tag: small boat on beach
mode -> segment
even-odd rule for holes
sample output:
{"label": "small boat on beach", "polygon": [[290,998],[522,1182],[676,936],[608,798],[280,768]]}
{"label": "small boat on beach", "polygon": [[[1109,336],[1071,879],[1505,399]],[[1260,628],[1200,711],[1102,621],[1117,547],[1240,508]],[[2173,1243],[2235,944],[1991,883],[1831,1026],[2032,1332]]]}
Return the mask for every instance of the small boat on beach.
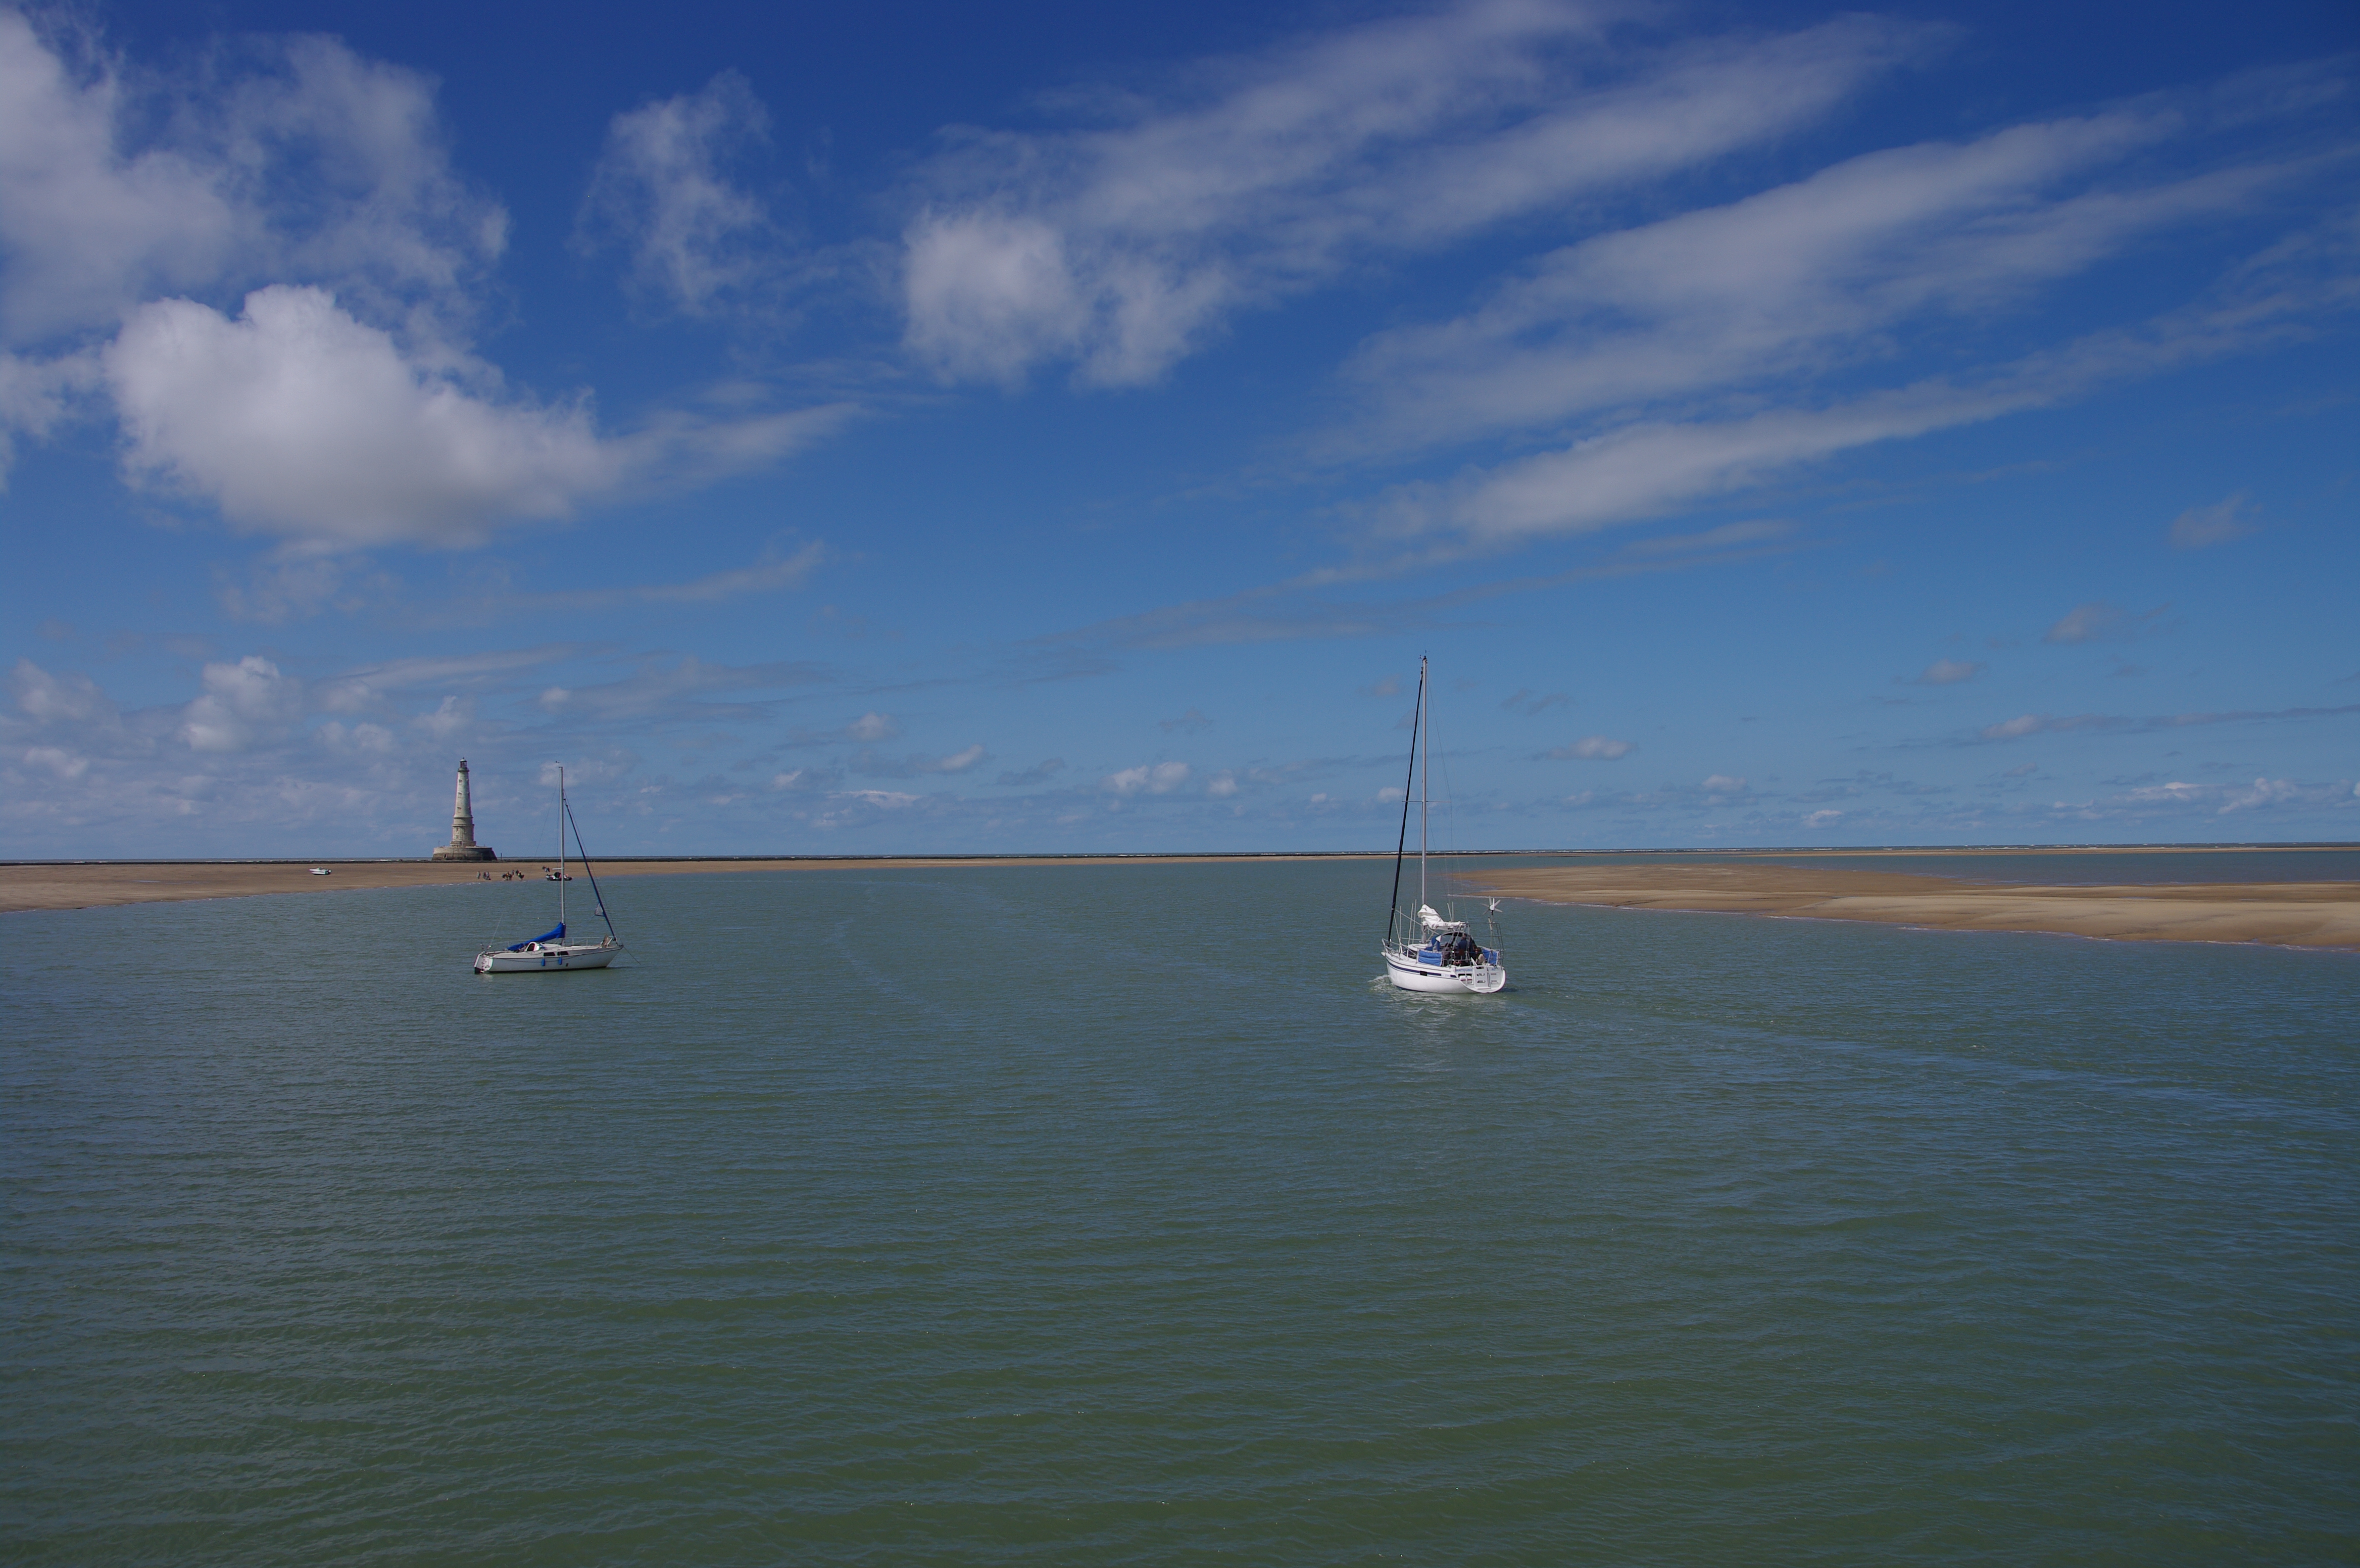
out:
{"label": "small boat on beach", "polygon": [[[1427,901],[1427,870],[1430,805],[1430,714],[1427,662],[1422,657],[1416,701],[1413,716],[1409,774],[1404,787],[1404,805],[1387,932],[1382,951],[1390,982],[1399,989],[1421,992],[1491,994],[1504,989],[1507,976],[1496,944],[1488,948],[1474,938],[1467,924],[1437,912]],[[1399,909],[1412,781],[1417,784],[1421,832],[1417,908],[1413,917]],[[1498,901],[1491,900],[1488,907],[1496,916]]]}
{"label": "small boat on beach", "polygon": [[[477,974],[559,971],[606,968],[624,948],[617,936],[567,802],[563,765],[559,766],[559,863],[542,879],[558,883],[558,921],[554,928],[538,937],[505,947],[486,947],[476,955],[473,966]],[[566,883],[574,879],[566,872],[567,833],[570,827],[584,872],[591,883],[598,916],[606,924],[606,937],[595,943],[567,941]]]}

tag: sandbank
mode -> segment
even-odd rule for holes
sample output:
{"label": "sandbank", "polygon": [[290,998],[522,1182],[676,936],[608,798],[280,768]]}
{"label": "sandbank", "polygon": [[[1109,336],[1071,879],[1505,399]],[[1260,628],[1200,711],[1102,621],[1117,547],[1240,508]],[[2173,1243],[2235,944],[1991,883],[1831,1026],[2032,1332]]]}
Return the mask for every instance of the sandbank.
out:
{"label": "sandbank", "polygon": [[2239,942],[2360,951],[2360,882],[2323,882],[2047,885],[1990,883],[1887,872],[1751,861],[1743,863],[1633,864],[1486,870],[1465,878],[1485,893],[1545,902],[1625,908],[1853,920],[1950,929],[2061,934],[2115,940]]}
{"label": "sandbank", "polygon": [[[500,878],[539,880],[544,868],[538,861],[433,862],[421,860],[379,861],[322,860],[306,861],[23,862],[0,864],[0,913],[271,894],[453,884],[498,885]],[[601,878],[738,872],[922,869],[972,867],[1380,858],[1371,856],[1273,854],[1015,857],[979,856],[843,858],[599,860],[595,870]],[[311,874],[314,866],[329,871],[325,877]]]}

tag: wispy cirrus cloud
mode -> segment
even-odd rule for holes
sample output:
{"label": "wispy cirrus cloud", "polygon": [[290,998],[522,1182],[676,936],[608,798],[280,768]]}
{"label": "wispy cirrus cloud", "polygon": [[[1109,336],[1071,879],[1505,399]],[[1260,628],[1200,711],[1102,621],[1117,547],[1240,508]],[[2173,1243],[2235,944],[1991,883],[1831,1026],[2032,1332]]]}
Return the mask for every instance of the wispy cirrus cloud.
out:
{"label": "wispy cirrus cloud", "polygon": [[1154,380],[1237,312],[1328,280],[1358,257],[1431,248],[1526,214],[1562,214],[1601,193],[1694,168],[1796,130],[1928,45],[1932,29],[1858,16],[1780,36],[1653,46],[1624,11],[1542,0],[1475,0],[1421,16],[1388,18],[1249,58],[1203,63],[1157,97],[1100,103],[1108,125],[1060,133],[959,132],[921,170],[902,246],[908,349],[947,378],[1011,382],[1042,363],[1070,362],[1085,382],[1130,386]]}
{"label": "wispy cirrus cloud", "polygon": [[1356,510],[1365,544],[1496,549],[1542,537],[1580,534],[1652,518],[1771,483],[1841,454],[2071,402],[2103,388],[2307,335],[2317,320],[2360,306],[2360,231],[2338,222],[2233,269],[2208,298],[2128,328],[2112,328],[1961,378],[1933,376],[1896,389],[1720,418],[1635,420],[1563,448],[1464,472],[1453,480],[1395,485]]}
{"label": "wispy cirrus cloud", "polygon": [[2302,160],[2267,160],[2174,181],[2090,189],[2091,180],[2185,130],[2184,115],[2157,106],[2007,128],[1969,144],[1932,143],[1871,153],[1736,203],[1590,239],[1546,257],[1470,313],[1440,324],[1391,330],[1364,345],[1347,372],[1372,399],[1366,436],[1387,444],[1440,444],[1499,432],[1518,432],[1699,394],[1720,395],[1766,378],[1817,375],[1892,352],[1888,334],[1913,322],[2004,310],[2135,245],[2156,230],[2248,208],[2305,169]]}
{"label": "wispy cirrus cloud", "polygon": [[2360,714],[2360,703],[2333,707],[2298,707],[2267,710],[2227,710],[2136,717],[2093,714],[2062,716],[2027,714],[1981,728],[1972,738],[1977,741],[2009,741],[2040,734],[2103,729],[2118,729],[2147,733],[2205,726],[2339,718]]}
{"label": "wispy cirrus cloud", "polygon": [[2227,543],[2258,532],[2260,526],[2249,493],[2241,490],[2212,505],[2189,509],[2175,518],[2168,536],[2174,550],[2202,549]]}
{"label": "wispy cirrus cloud", "polygon": [[574,687],[552,686],[540,695],[537,705],[551,716],[597,723],[658,718],[669,722],[765,717],[771,709],[766,701],[714,702],[706,699],[713,694],[792,690],[824,683],[833,675],[826,666],[806,662],[777,662],[741,666],[708,664],[689,654],[670,662],[648,660],[637,673],[621,680]]}

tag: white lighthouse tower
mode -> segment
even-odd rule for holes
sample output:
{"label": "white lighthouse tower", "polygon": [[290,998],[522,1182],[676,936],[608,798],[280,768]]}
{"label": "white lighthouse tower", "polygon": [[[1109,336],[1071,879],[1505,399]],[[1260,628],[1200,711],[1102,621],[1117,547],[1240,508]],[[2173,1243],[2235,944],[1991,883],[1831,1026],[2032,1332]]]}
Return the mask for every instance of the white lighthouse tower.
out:
{"label": "white lighthouse tower", "polygon": [[447,845],[434,849],[431,858],[439,861],[488,861],[497,859],[491,847],[479,845],[475,841],[468,763],[462,758],[457,769],[451,840]]}

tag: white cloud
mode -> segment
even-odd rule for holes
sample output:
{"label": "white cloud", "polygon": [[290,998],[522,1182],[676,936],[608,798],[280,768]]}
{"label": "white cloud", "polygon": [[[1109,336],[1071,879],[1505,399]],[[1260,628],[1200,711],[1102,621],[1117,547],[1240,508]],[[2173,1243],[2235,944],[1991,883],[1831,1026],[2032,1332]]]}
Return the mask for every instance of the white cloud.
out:
{"label": "white cloud", "polygon": [[631,248],[633,282],[692,314],[709,313],[725,297],[743,289],[763,272],[771,221],[762,202],[727,178],[723,165],[738,148],[767,140],[768,116],[743,74],[732,70],[719,72],[701,92],[655,102],[614,118],[584,205],[583,232],[618,237]]}
{"label": "white cloud", "polygon": [[1980,318],[2046,284],[2122,251],[2158,225],[2196,220],[2243,205],[2287,170],[2264,164],[2141,190],[2058,192],[2061,181],[2086,177],[2180,129],[2180,117],[2152,110],[2016,126],[1968,145],[1928,144],[1866,154],[1791,184],[1730,204],[1584,241],[1549,256],[1473,313],[1441,325],[1393,329],[1365,345],[1350,371],[1378,400],[1373,437],[1389,446],[1557,425],[1577,416],[1775,378],[1786,379],[1891,352],[1887,332],[1920,315],[1971,313]]}
{"label": "white cloud", "polygon": [[2289,779],[2271,780],[2266,777],[2256,777],[2250,787],[2229,799],[2219,807],[2219,814],[2225,815],[2239,811],[2264,807],[2300,797],[2304,792]]}
{"label": "white cloud", "polygon": [[264,740],[278,740],[301,718],[305,706],[303,682],[284,674],[271,661],[250,654],[235,663],[209,663],[202,670],[203,694],[188,706],[180,736],[193,749],[204,751],[240,751]]}
{"label": "white cloud", "polygon": [[847,727],[846,733],[850,739],[866,743],[872,743],[893,738],[900,734],[899,726],[890,716],[870,710]]}
{"label": "white cloud", "polygon": [[1089,324],[1089,310],[1066,258],[1063,238],[1044,223],[983,214],[923,214],[905,236],[904,282],[908,347],[946,378],[1015,383],[1036,360],[1076,353]]}
{"label": "white cloud", "polygon": [[2214,296],[2130,328],[2100,331],[2057,350],[2033,353],[1966,383],[1941,376],[1816,407],[1772,409],[1732,418],[1634,422],[1555,451],[1468,472],[1451,483],[1398,485],[1359,511],[1377,537],[1498,545],[1542,535],[1587,532],[1655,515],[1769,481],[1791,470],[1862,446],[1910,438],[2062,403],[2124,379],[2185,367],[2279,340],[2307,315],[2348,307],[2355,301],[2353,235],[2274,247],[2272,257],[2238,269]]}
{"label": "white cloud", "polygon": [[[251,293],[235,321],[190,300],[159,301],[135,310],[101,360],[128,436],[126,477],[209,500],[241,529],[277,535],[309,550],[344,550],[399,543],[460,548],[479,543],[502,524],[569,517],[580,503],[644,480],[690,481],[761,466],[833,429],[847,411],[842,404],[724,422],[669,417],[621,440],[601,441],[584,405],[552,408],[496,397],[493,374],[477,366],[471,378],[402,348],[391,334],[359,322],[320,289],[274,286]],[[825,555],[819,544],[693,583],[634,590],[634,597],[662,600],[714,599],[799,584]]]}
{"label": "white cloud", "polygon": [[2076,607],[2050,627],[2042,638],[2046,643],[2070,644],[2085,641],[2112,629],[2122,618],[2122,612],[2115,607],[2102,601],[2092,601]]}
{"label": "white cloud", "polygon": [[1747,779],[1742,776],[1715,773],[1703,780],[1700,787],[1710,795],[1720,796],[1734,795],[1744,792],[1747,786]]}
{"label": "white cloud", "polygon": [[1839,821],[1845,814],[1842,810],[1830,808],[1815,811],[1804,816],[1802,821],[1807,827],[1824,827]]}
{"label": "white cloud", "polygon": [[410,721],[412,726],[439,745],[449,742],[472,725],[476,718],[476,704],[474,698],[447,695],[430,711],[414,716]]}
{"label": "white cloud", "polygon": [[1971,679],[1987,667],[1983,663],[1946,659],[1934,661],[1915,678],[1915,684],[1932,685],[1955,684]]}
{"label": "white cloud", "polygon": [[391,730],[375,723],[362,722],[348,728],[339,721],[333,720],[321,726],[314,733],[319,743],[332,752],[342,754],[389,754],[397,749],[397,741]]}
{"label": "white cloud", "polygon": [[1232,311],[1318,284],[1360,256],[1432,247],[1532,212],[1560,212],[1585,197],[1749,149],[1808,122],[1919,45],[1923,31],[1858,16],[1756,43],[1710,41],[1651,52],[1617,47],[1617,14],[1542,0],[1476,0],[1424,16],[1388,18],[1246,60],[1200,67],[1163,101],[1113,104],[1108,128],[1034,135],[967,131],[921,171],[922,208],[903,236],[907,346],[946,377],[1012,382],[1043,360],[1074,360],[1082,380],[1120,386],[1150,382],[1208,336]]}
{"label": "white cloud", "polygon": [[120,714],[111,698],[91,677],[79,672],[56,676],[22,656],[11,671],[10,685],[20,710],[36,725],[63,724],[77,727],[113,727],[120,725]]}
{"label": "white cloud", "polygon": [[1167,794],[1185,783],[1191,773],[1189,763],[1168,762],[1151,765],[1142,765],[1107,775],[1101,782],[1102,787],[1120,796],[1127,797],[1142,793],[1156,795]]}
{"label": "white cloud", "polygon": [[252,293],[235,322],[190,300],[157,302],[136,310],[103,360],[131,442],[125,464],[134,478],[202,495],[239,525],[328,547],[361,547],[404,541],[460,546],[479,542],[497,521],[565,516],[579,497],[609,487],[617,477],[615,457],[598,444],[585,411],[497,405],[407,359],[389,334],[357,322],[319,289],[274,286]]}
{"label": "white cloud", "polygon": [[1239,787],[1233,770],[1222,770],[1211,777],[1207,785],[1207,794],[1215,798],[1229,798],[1237,795]]}
{"label": "white cloud", "polygon": [[2199,549],[2229,543],[2257,532],[2259,525],[2248,494],[2241,490],[2210,506],[2190,509],[2176,517],[2169,533],[2172,547],[2180,550]]}
{"label": "white cloud", "polygon": [[21,756],[26,765],[41,767],[54,774],[60,781],[70,782],[78,779],[89,769],[90,760],[82,755],[55,746],[36,746],[26,749]]}
{"label": "white cloud", "polygon": [[1567,745],[1555,748],[1545,754],[1547,758],[1557,760],[1617,760],[1628,754],[1633,748],[1630,742],[1600,735],[1592,735]]}
{"label": "white cloud", "polygon": [[689,654],[668,664],[648,660],[634,674],[619,681],[574,688],[553,687],[541,698],[542,707],[569,718],[604,722],[762,717],[766,709],[755,702],[715,703],[699,699],[716,693],[770,691],[811,684],[824,677],[813,665],[783,662],[741,666],[706,663]]}
{"label": "white cloud", "polygon": [[100,64],[77,78],[18,11],[0,11],[0,242],[9,263],[0,280],[0,328],[18,343],[106,321],[120,306],[153,287],[187,287],[213,279],[235,251],[244,223],[220,187],[226,170],[200,167],[176,151],[157,147],[126,159],[117,150],[117,118],[127,93],[113,71]]}
{"label": "white cloud", "polygon": [[977,743],[957,752],[938,759],[932,765],[932,771],[945,773],[962,772],[984,760],[988,753],[983,744]]}
{"label": "white cloud", "polygon": [[998,775],[996,783],[1002,786],[1024,786],[1043,783],[1065,767],[1063,757],[1052,757],[1027,770],[1004,772]]}
{"label": "white cloud", "polygon": [[98,363],[89,352],[71,353],[45,359],[0,351],[0,488],[5,488],[19,438],[42,439],[68,416],[72,400],[99,383]]}
{"label": "white cloud", "polygon": [[[104,384],[126,429],[127,476],[213,503],[234,525],[328,551],[387,543],[472,544],[507,521],[558,518],[619,486],[694,484],[769,464],[834,430],[850,410],[842,406],[718,417],[660,414],[635,434],[600,442],[583,406],[547,407],[508,394],[464,345],[489,267],[506,247],[507,214],[453,174],[429,80],[316,37],[246,38],[173,74],[140,73],[64,29],[46,39],[16,9],[0,15],[0,341],[41,350],[0,353],[0,478],[19,440],[47,436],[82,393]],[[249,291],[243,317],[222,314],[224,295]],[[273,619],[289,607],[260,601],[239,607]],[[672,178],[664,189],[688,201],[689,184]],[[102,355],[92,339],[121,326]]]}
{"label": "white cloud", "polygon": [[137,76],[71,34],[44,40],[21,12],[0,10],[0,245],[9,262],[0,280],[0,331],[19,343],[110,323],[123,309],[150,295],[291,277],[330,282],[347,293],[464,315],[463,284],[504,247],[506,214],[452,174],[428,81],[410,71],[360,58],[331,38],[250,39],[237,57],[216,56],[184,78]]}

